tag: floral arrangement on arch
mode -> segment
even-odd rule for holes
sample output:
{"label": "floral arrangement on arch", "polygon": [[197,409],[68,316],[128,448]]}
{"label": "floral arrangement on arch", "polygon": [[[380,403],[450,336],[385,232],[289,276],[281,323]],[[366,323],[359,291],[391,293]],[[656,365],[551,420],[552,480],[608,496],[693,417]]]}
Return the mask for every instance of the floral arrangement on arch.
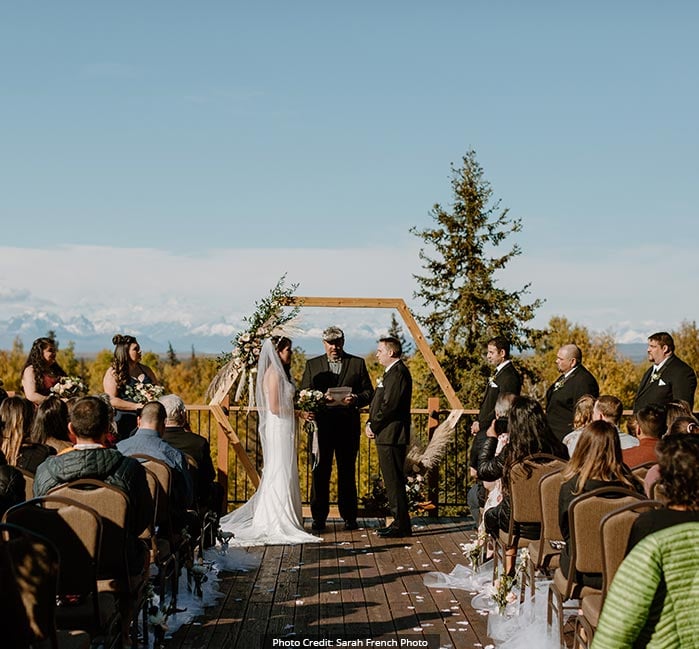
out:
{"label": "floral arrangement on arch", "polygon": [[88,387],[81,377],[77,376],[61,376],[50,390],[50,393],[64,399],[83,396],[88,393]]}
{"label": "floral arrangement on arch", "polygon": [[299,284],[284,287],[286,275],[283,275],[265,298],[255,302],[255,312],[250,316],[242,319],[247,325],[247,329],[239,333],[232,339],[233,351],[219,355],[218,360],[220,368],[207,390],[207,399],[211,399],[222,385],[232,380],[238,384],[234,399],[239,402],[247,378],[249,396],[247,405],[254,406],[254,380],[263,341],[267,338],[280,332],[281,328],[296,317],[299,311],[298,305],[288,311],[284,311]]}

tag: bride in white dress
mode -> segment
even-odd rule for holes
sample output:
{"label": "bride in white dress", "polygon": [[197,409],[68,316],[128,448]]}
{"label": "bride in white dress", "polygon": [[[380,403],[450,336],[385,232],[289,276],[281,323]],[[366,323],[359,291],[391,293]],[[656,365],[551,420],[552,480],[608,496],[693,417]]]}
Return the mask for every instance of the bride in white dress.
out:
{"label": "bride in white dress", "polygon": [[259,436],[261,441],[264,465],[259,486],[254,495],[242,506],[220,519],[221,531],[234,533],[229,546],[250,546],[320,542],[322,539],[306,532],[303,527],[302,508],[297,464],[296,421],[294,410],[295,386],[289,372],[292,352],[290,339],[285,337],[272,337],[264,341],[259,358],[256,389],[256,398],[259,411]]}

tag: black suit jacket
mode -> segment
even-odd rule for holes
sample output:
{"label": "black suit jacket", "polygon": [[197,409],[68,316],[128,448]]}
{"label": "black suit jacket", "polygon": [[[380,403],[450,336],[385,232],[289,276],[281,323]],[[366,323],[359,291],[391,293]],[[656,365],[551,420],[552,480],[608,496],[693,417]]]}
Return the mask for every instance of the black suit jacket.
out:
{"label": "black suit jacket", "polygon": [[517,395],[521,394],[521,376],[510,361],[496,373],[492,381],[488,382],[478,415],[479,431],[472,442],[470,456],[470,466],[477,469],[479,454],[486,436],[487,430],[495,417],[494,408],[499,395],[505,393],[512,393]]}
{"label": "black suit jacket", "polygon": [[596,398],[599,396],[599,387],[596,379],[584,366],[578,365],[575,370],[558,389],[554,389],[556,384],[561,380],[563,375],[547,390],[546,397],[547,405],[546,409],[547,419],[552,430],[558,439],[562,440],[565,435],[572,431],[575,405],[579,398],[587,394],[591,395]]}
{"label": "black suit jacket", "polygon": [[369,422],[377,445],[407,445],[410,439],[412,380],[409,370],[400,359],[385,372],[376,390],[370,407]]}
{"label": "black suit jacket", "polygon": [[166,427],[165,431],[162,436],[163,440],[184,453],[191,456],[197,462],[196,481],[195,489],[199,499],[209,493],[210,485],[215,480],[216,476],[212,461],[209,442],[205,437],[188,431],[181,427]]}
{"label": "black suit jacket", "polygon": [[350,387],[353,393],[357,395],[357,403],[351,407],[339,406],[326,408],[316,415],[319,431],[332,430],[340,433],[351,432],[359,436],[360,428],[359,408],[366,406],[371,402],[374,391],[364,359],[343,352],[341,373],[337,375],[332,372],[326,355],[318,356],[307,361],[301,383],[301,389],[312,389],[319,390],[325,393],[329,387]]}
{"label": "black suit jacket", "polygon": [[694,397],[697,385],[697,379],[694,370],[686,363],[673,354],[668,359],[659,371],[659,380],[650,381],[653,371],[653,366],[649,367],[645,373],[640,384],[634,401],[633,408],[634,414],[649,404],[665,405],[671,401],[686,400],[693,409]]}

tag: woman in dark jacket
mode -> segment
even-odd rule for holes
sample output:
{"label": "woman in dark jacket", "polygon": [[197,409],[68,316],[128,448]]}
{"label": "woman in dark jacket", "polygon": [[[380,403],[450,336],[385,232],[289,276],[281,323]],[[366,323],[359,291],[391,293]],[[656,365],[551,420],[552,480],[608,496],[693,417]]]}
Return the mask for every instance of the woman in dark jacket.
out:
{"label": "woman in dark jacket", "polygon": [[0,453],[0,519],[9,508],[25,500],[25,480],[23,474],[15,467],[8,464],[4,454]]}
{"label": "woman in dark jacket", "polygon": [[[497,537],[500,530],[507,531],[509,527],[510,503],[508,478],[511,467],[530,455],[537,453],[547,453],[566,460],[568,455],[565,445],[555,437],[549,426],[541,405],[534,399],[520,395],[514,401],[508,415],[508,426],[509,442],[498,455],[495,455],[497,444],[497,434],[493,425],[488,431],[486,439],[480,452],[478,466],[478,479],[486,481],[502,480],[503,498],[497,506],[485,512],[484,521],[486,529],[491,536]],[[537,539],[540,534],[540,525],[526,525],[519,530],[520,535],[525,538]]]}

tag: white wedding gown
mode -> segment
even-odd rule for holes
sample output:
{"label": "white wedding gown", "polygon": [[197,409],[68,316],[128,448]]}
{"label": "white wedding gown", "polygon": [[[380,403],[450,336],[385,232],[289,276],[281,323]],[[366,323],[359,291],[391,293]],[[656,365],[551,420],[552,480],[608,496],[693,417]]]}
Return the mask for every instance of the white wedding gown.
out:
{"label": "white wedding gown", "polygon": [[264,463],[261,480],[257,491],[247,503],[220,519],[221,531],[234,533],[228,544],[232,546],[252,546],[320,542],[322,539],[306,532],[303,527],[302,508],[297,464],[295,420],[276,416],[267,411],[266,418],[266,434],[261,438]]}

